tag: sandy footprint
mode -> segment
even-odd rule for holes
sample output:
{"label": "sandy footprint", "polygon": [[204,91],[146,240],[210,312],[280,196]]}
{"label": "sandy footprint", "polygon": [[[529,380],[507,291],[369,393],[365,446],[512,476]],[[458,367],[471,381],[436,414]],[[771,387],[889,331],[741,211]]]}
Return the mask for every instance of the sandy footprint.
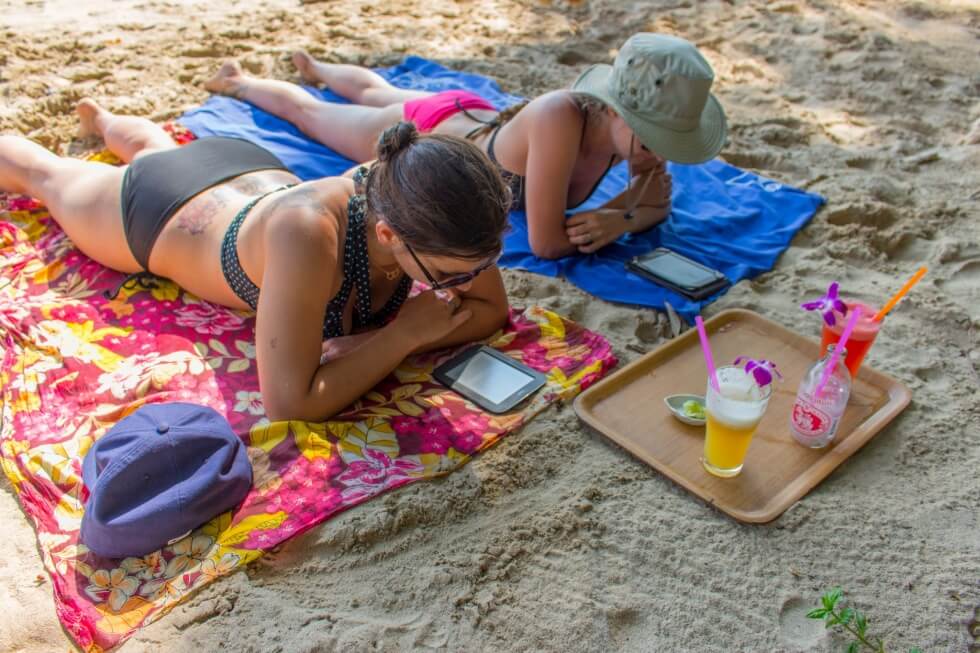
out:
{"label": "sandy footprint", "polygon": [[621,649],[630,641],[642,641],[642,634],[644,623],[643,614],[638,610],[631,608],[611,608],[605,611],[609,636],[617,649]]}
{"label": "sandy footprint", "polygon": [[970,259],[961,264],[956,270],[945,279],[937,279],[935,284],[955,302],[966,309],[968,315],[973,319],[980,319],[980,281],[980,259]]}
{"label": "sandy footprint", "polygon": [[941,288],[954,295],[969,295],[976,299],[980,290],[980,260],[969,260],[964,263],[946,280],[938,280],[937,283]]}
{"label": "sandy footprint", "polygon": [[874,232],[869,239],[869,245],[874,251],[883,253],[890,260],[906,261],[914,263],[927,260],[934,249],[934,241],[911,230],[899,230],[895,232]]}
{"label": "sandy footprint", "polygon": [[760,170],[784,171],[786,167],[783,157],[771,151],[763,150],[757,151],[735,151],[725,152],[721,155],[724,160],[731,165],[739,167]]}
{"label": "sandy footprint", "polygon": [[829,224],[840,226],[855,224],[881,229],[889,227],[895,223],[898,217],[894,209],[886,205],[871,202],[863,203],[850,203],[830,210],[826,215],[826,220]]}
{"label": "sandy footprint", "polygon": [[807,651],[813,651],[827,639],[827,632],[821,620],[810,619],[806,615],[813,608],[799,597],[795,597],[786,601],[780,610],[779,619],[780,634],[781,638],[792,650]]}

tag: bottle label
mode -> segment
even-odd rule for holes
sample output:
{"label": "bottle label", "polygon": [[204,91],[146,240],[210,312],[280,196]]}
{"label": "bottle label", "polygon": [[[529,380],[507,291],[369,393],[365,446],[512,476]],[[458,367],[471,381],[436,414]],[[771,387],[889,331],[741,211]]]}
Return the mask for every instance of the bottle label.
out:
{"label": "bottle label", "polygon": [[822,435],[828,432],[832,425],[832,421],[829,415],[824,412],[802,397],[798,397],[793,409],[792,416],[792,422],[800,434],[807,436],[814,437]]}

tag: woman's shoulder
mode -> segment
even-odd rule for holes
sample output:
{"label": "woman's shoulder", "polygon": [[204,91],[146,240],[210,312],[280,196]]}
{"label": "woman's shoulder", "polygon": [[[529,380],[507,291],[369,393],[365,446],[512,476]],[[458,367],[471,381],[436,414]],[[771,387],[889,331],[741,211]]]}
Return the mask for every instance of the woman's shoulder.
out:
{"label": "woman's shoulder", "polygon": [[[337,222],[336,218],[345,216],[349,199],[356,193],[354,180],[343,177],[329,177],[300,183],[280,191],[279,197],[270,202],[266,211],[272,211],[280,217],[289,213],[291,219],[301,219],[308,216],[310,222],[315,224],[321,222],[327,225]],[[327,219],[317,221],[318,217]]]}
{"label": "woman's shoulder", "polygon": [[293,287],[300,282],[312,295],[329,297],[338,291],[340,282],[338,274],[342,259],[342,246],[347,224],[347,205],[354,193],[354,181],[337,177],[305,182],[282,191],[263,208],[263,231],[266,281],[273,278],[275,287]]}
{"label": "woman's shoulder", "polygon": [[267,222],[267,237],[278,246],[293,245],[297,247],[322,246],[337,242],[346,226],[348,204],[355,191],[355,183],[349,178],[331,177],[301,183],[282,191],[278,195],[271,198],[262,211]]}
{"label": "woman's shoulder", "polygon": [[547,121],[551,123],[567,124],[579,127],[583,118],[582,113],[575,101],[570,91],[563,89],[548,92],[534,98],[524,109],[521,113],[527,113],[528,117],[533,117],[536,121]]}

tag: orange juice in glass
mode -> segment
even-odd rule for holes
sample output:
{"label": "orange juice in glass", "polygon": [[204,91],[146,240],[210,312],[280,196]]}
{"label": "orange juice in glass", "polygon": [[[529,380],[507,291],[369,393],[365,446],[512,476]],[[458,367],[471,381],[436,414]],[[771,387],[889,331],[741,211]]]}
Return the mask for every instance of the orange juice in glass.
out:
{"label": "orange juice in glass", "polygon": [[[849,313],[856,308],[861,307],[861,314],[847,342],[845,364],[854,380],[865,356],[871,347],[881,329],[881,322],[876,322],[872,319],[877,313],[879,309],[873,306],[852,300],[845,300],[845,304]],[[835,324],[831,327],[824,322],[822,330],[821,355],[826,351],[828,345],[838,343],[847,320],[845,316],[834,310]]]}
{"label": "orange juice in glass", "polygon": [[743,369],[733,366],[717,368],[718,390],[709,381],[706,392],[706,433],[702,464],[709,473],[724,478],[733,477],[741,473],[746,454],[757,427],[765,413],[772,390],[772,384],[761,386]]}

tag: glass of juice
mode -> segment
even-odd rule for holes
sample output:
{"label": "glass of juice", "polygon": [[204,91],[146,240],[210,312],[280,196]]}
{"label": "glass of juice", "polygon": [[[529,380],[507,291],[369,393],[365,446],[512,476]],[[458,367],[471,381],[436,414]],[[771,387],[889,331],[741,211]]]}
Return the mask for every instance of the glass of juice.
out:
{"label": "glass of juice", "polygon": [[[881,322],[874,322],[872,319],[879,309],[873,306],[852,300],[844,300],[849,312],[860,306],[861,314],[847,342],[845,363],[851,375],[851,379],[856,379],[858,371],[864,358],[877,336],[881,326]],[[821,353],[825,352],[829,344],[837,344],[847,321],[846,317],[835,311],[834,315],[836,319],[834,326],[828,326],[824,321],[822,330]]]}
{"label": "glass of juice", "polygon": [[704,451],[702,463],[707,472],[725,478],[737,476],[742,469],[746,454],[756,429],[766,410],[772,390],[772,383],[760,388],[751,376],[740,367],[726,366],[717,369],[719,392],[714,389],[709,380],[706,392],[706,430]]}

